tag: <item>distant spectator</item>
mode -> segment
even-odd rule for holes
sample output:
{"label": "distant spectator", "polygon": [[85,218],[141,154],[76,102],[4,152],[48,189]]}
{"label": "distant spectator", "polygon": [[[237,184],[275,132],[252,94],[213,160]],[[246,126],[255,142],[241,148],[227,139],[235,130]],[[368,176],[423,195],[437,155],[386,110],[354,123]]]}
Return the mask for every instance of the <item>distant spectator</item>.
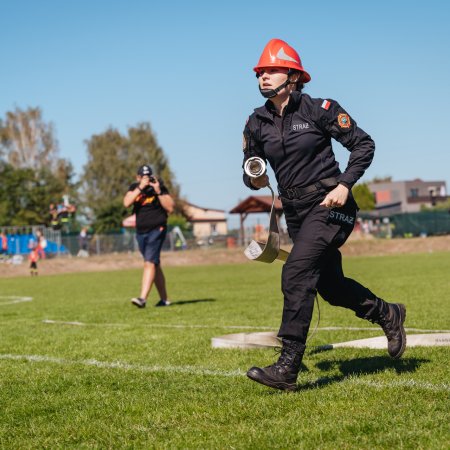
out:
{"label": "distant spectator", "polygon": [[83,227],[80,232],[78,240],[79,240],[79,251],[77,255],[77,256],[81,257],[85,257],[89,256],[88,249],[88,232],[87,227]]}
{"label": "distant spectator", "polygon": [[37,240],[34,235],[31,235],[28,241],[27,248],[31,251],[37,248]]}
{"label": "distant spectator", "polygon": [[60,225],[59,219],[58,216],[58,211],[54,203],[52,203],[49,205],[49,209],[50,223],[51,227],[56,230],[57,229],[59,229]]}
{"label": "distant spectator", "polygon": [[0,234],[0,254],[2,258],[3,259],[7,254],[8,256],[8,240],[6,235],[4,231],[3,230]]}
{"label": "distant spectator", "polygon": [[63,202],[56,205],[52,202],[49,206],[50,225],[54,230],[58,230],[65,226],[65,231],[69,231],[69,227],[71,220],[74,216],[77,209],[75,205],[69,203],[66,198]]}
{"label": "distant spectator", "polygon": [[37,276],[38,274],[38,270],[37,263],[39,259],[39,254],[37,246],[33,249],[32,249],[29,255],[30,267],[30,275],[33,276]]}
{"label": "distant spectator", "polygon": [[58,219],[61,225],[63,226],[69,222],[69,212],[66,205],[63,203],[57,205],[57,211]]}
{"label": "distant spectator", "polygon": [[45,250],[47,247],[47,241],[43,234],[41,230],[37,230],[36,232],[37,244],[37,249],[40,259],[45,259]]}
{"label": "distant spectator", "polygon": [[66,232],[70,231],[70,223],[73,218],[76,211],[76,206],[69,203],[67,197],[63,203],[57,206],[58,215],[58,219],[61,227],[63,227],[63,231]]}
{"label": "distant spectator", "polygon": [[381,227],[381,223],[379,219],[375,219],[375,221],[373,224],[372,229],[372,233],[373,233],[375,237],[380,237]]}
{"label": "distant spectator", "polygon": [[80,232],[79,237],[79,245],[81,250],[87,250],[88,248],[88,239],[87,228],[85,227],[83,227]]}
{"label": "distant spectator", "polygon": [[364,220],[362,224],[362,229],[364,234],[367,235],[370,233],[370,226],[368,220]]}

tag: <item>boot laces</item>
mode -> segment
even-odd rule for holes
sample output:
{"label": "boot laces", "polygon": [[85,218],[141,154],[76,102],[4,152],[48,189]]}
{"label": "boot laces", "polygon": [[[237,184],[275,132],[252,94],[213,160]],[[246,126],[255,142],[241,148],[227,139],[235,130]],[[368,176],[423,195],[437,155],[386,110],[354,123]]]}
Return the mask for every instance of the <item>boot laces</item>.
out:
{"label": "boot laces", "polygon": [[380,316],[379,323],[385,333],[386,337],[390,340],[394,338],[396,334],[395,332],[395,328],[393,326],[392,320],[389,319],[386,314],[380,312]]}
{"label": "boot laces", "polygon": [[281,369],[285,369],[291,366],[294,362],[297,352],[292,348],[285,346],[281,347],[275,347],[275,352],[280,355],[277,361],[274,365],[276,367]]}

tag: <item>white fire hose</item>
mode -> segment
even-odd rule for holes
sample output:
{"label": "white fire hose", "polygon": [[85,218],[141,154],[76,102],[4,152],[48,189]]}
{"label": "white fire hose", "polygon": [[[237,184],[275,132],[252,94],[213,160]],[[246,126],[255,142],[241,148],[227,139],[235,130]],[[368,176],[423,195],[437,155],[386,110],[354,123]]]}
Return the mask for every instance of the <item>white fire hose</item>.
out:
{"label": "white fire hose", "polygon": [[[280,249],[280,239],[278,226],[274,204],[275,200],[275,195],[270,183],[267,187],[270,189],[272,197],[272,202],[269,221],[269,235],[266,243],[264,243],[252,240],[244,252],[244,253],[248,259],[267,263],[271,263],[276,259],[283,261],[285,261],[289,255],[287,251]],[[244,163],[244,170],[247,175],[252,178],[256,178],[265,174],[266,172],[266,164],[263,159],[256,157],[251,157]]]}

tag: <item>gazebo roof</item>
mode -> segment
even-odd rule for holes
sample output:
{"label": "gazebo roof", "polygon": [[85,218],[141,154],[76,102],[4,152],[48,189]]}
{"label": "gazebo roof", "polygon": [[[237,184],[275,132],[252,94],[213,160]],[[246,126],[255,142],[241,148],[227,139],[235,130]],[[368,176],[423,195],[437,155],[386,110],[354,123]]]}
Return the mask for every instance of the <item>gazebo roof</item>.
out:
{"label": "gazebo roof", "polygon": [[[230,210],[230,214],[255,213],[270,213],[272,202],[272,197],[269,195],[265,196],[251,196],[242,201],[237,205]],[[276,196],[275,201],[275,210],[278,212],[282,212],[282,204],[280,200]]]}

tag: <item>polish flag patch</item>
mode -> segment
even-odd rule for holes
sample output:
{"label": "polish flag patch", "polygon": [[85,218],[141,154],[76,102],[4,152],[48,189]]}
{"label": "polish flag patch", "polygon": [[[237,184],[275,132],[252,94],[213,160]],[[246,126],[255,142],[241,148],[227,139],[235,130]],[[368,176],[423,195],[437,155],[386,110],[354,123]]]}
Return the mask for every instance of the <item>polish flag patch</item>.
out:
{"label": "polish flag patch", "polygon": [[321,105],[322,108],[326,110],[328,110],[331,104],[331,102],[327,100],[326,101],[325,99]]}

